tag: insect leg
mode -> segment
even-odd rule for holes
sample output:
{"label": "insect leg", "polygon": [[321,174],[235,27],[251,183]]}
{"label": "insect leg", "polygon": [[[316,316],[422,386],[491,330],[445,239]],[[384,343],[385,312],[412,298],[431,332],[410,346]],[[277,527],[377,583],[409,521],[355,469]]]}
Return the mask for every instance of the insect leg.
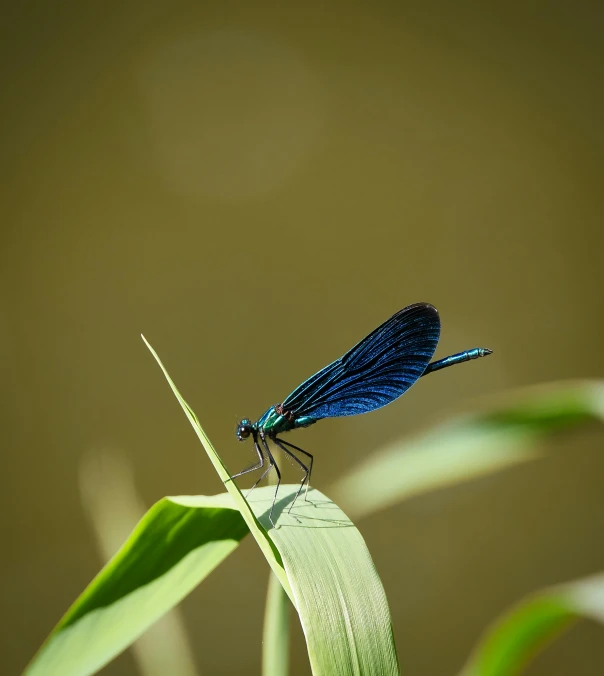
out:
{"label": "insect leg", "polygon": [[[251,466],[246,469],[241,471],[238,473],[231,476],[230,480],[243,475],[262,468],[264,465],[265,459],[263,454],[260,448],[258,443],[257,438],[254,438],[254,443],[255,449],[258,455],[259,461],[257,464]],[[263,478],[266,472],[260,477]],[[253,489],[256,484],[254,484]]]}
{"label": "insect leg", "polygon": [[310,473],[309,468],[305,465],[289,450],[283,445],[287,443],[278,438],[274,437],[273,440],[277,445],[282,450],[296,462],[301,466],[304,472],[304,476],[301,482],[298,490],[295,497],[290,506],[288,510],[288,514],[290,513],[303,488],[305,483],[309,477]]}
{"label": "insect leg", "polygon": [[278,466],[274,458],[271,453],[266,440],[261,434],[261,440],[265,450],[267,454],[270,465],[274,467],[277,474],[277,483],[272,505],[269,514],[269,519],[274,528],[276,527],[272,517],[272,515],[276,500],[281,480],[281,474]]}
{"label": "insect leg", "polygon": [[298,451],[310,458],[307,480],[306,485],[305,497],[305,501],[308,501],[307,495],[313,466],[314,459],[313,455],[302,449],[282,439],[278,439],[281,443]]}
{"label": "insect leg", "polygon": [[272,466],[269,462],[269,465],[261,475],[260,477],[253,485],[249,490],[246,495],[246,499],[247,499],[253,490],[262,480],[268,473]]}

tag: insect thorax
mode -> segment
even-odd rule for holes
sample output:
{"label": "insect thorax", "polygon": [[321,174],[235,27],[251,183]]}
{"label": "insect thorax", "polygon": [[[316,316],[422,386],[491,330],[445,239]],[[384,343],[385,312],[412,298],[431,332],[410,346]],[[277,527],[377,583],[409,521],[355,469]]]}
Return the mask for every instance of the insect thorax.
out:
{"label": "insect thorax", "polygon": [[266,434],[276,434],[286,432],[295,428],[308,426],[317,421],[307,416],[297,417],[295,413],[287,409],[281,404],[277,404],[266,411],[257,424],[258,428]]}
{"label": "insect thorax", "polygon": [[283,404],[278,404],[274,407],[274,411],[280,416],[284,418],[290,423],[294,423],[296,419],[295,414],[291,411],[286,410]]}

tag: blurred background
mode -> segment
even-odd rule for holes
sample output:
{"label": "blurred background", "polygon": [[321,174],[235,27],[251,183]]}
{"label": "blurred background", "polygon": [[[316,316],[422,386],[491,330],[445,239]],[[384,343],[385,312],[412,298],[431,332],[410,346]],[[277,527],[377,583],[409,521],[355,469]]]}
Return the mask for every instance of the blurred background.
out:
{"label": "blurred background", "polygon": [[[477,345],[494,348],[494,356],[423,380],[402,400],[369,416],[327,421],[291,437],[316,455],[313,485],[325,491],[339,474],[385,443],[507,388],[557,379],[603,376],[602,319],[604,177],[604,8],[598,3],[395,3],[274,3],[254,2],[14,3],[4,8],[0,42],[2,79],[0,284],[3,459],[2,482],[3,672],[18,674],[69,605],[98,571],[112,544],[101,544],[90,519],[98,500],[114,503],[116,471],[141,511],[165,495],[218,493],[223,487],[139,335],[148,337],[233,473],[255,460],[252,446],[237,444],[233,429],[243,415],[254,418],[405,305],[425,300],[439,307],[443,327],[437,357]],[[548,459],[415,499],[359,522],[388,594],[399,655],[405,673],[424,676],[456,673],[487,623],[523,595],[539,587],[602,570],[604,561],[604,432],[596,426],[555,443]],[[250,538],[181,604],[179,620],[188,640],[189,662],[182,674],[258,674],[268,567],[254,541]],[[603,674],[603,628],[584,622],[536,660],[531,674]],[[302,632],[294,618],[292,674],[309,673]],[[139,673],[129,650],[102,671],[113,676]],[[126,507],[112,521],[131,528]]]}

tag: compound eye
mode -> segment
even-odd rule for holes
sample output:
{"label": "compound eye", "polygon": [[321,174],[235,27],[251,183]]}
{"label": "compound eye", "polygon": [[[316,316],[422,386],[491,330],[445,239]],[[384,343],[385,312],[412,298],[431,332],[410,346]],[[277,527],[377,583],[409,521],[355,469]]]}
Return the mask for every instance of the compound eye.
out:
{"label": "compound eye", "polygon": [[248,438],[252,432],[252,425],[248,419],[243,419],[237,427],[236,435],[239,440],[242,441]]}

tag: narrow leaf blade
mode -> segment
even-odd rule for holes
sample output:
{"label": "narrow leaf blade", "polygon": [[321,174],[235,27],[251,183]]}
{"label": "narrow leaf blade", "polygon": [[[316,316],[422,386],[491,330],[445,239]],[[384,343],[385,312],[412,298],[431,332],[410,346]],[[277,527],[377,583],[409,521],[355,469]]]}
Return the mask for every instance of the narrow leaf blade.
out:
{"label": "narrow leaf blade", "polygon": [[604,419],[604,381],[572,381],[522,389],[506,394],[477,413],[457,417],[413,438],[400,440],[373,454],[365,461],[345,475],[330,488],[329,494],[355,518],[368,515],[414,496],[465,481],[539,458],[543,453],[540,443],[550,434],[582,425],[590,421]]}
{"label": "narrow leaf blade", "polygon": [[581,618],[589,618],[604,624],[604,573],[550,588],[528,597],[496,621],[487,631],[459,676],[517,676],[541,650],[555,639],[574,622]]}
{"label": "narrow leaf blade", "polygon": [[254,514],[236,484],[230,480],[230,475],[200,424],[198,418],[179,392],[155,351],[142,335],[143,340],[160,367],[173,392],[194,429],[215,469],[240,512],[254,538],[255,538],[273,571],[294,603],[293,595],[278,552],[267,535],[266,530],[260,526]]}
{"label": "narrow leaf blade", "polygon": [[277,577],[271,572],[269,576],[263,633],[262,652],[262,676],[287,676],[289,663],[289,616],[291,605],[289,599]]}

